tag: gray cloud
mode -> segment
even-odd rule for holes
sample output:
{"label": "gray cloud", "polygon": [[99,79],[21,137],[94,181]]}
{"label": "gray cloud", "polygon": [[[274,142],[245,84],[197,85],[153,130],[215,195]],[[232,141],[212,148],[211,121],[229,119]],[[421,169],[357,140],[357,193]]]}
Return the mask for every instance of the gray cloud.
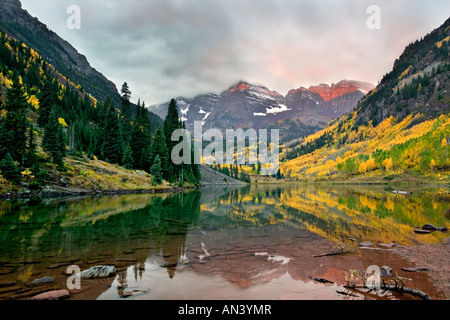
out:
{"label": "gray cloud", "polygon": [[[22,0],[24,8],[74,45],[79,51],[87,56],[92,65],[119,86],[126,80],[133,91],[133,98],[145,100],[147,104],[159,103],[180,95],[193,96],[200,93],[221,91],[239,80],[261,83],[284,94],[290,89],[324,82],[331,83],[345,78],[372,82],[376,84],[386,72],[390,70],[395,59],[400,55],[407,44],[423,36],[444,22],[449,17],[450,7],[449,1],[377,0],[331,0],[311,1],[289,0],[278,1],[274,0],[131,0],[127,1],[111,0],[48,0],[44,1]],[[80,5],[82,17],[81,30],[68,30],[66,26],[66,8],[72,4]],[[367,15],[366,10],[370,4],[380,5],[382,30],[369,30],[366,26]]]}

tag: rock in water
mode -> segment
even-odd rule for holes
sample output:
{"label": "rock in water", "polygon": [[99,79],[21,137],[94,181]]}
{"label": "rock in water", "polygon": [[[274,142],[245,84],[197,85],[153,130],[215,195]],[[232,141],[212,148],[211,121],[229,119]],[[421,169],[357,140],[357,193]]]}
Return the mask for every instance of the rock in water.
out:
{"label": "rock in water", "polygon": [[62,186],[64,187],[68,187],[69,183],[68,179],[64,177],[61,177],[59,181]]}
{"label": "rock in water", "polygon": [[434,231],[439,229],[435,226],[431,224],[426,224],[422,226],[422,229],[425,230],[430,230]]}
{"label": "rock in water", "polygon": [[31,298],[30,300],[59,300],[66,299],[70,297],[70,294],[68,290],[52,290],[54,291],[50,291],[39,294]]}
{"label": "rock in water", "polygon": [[391,268],[387,266],[383,266],[380,268],[381,274],[381,276],[386,277],[392,277],[393,275],[393,273],[392,268]]}
{"label": "rock in water", "polygon": [[33,280],[31,283],[32,285],[35,284],[54,283],[52,282],[54,281],[53,277],[46,276],[46,277],[41,278]]}
{"label": "rock in water", "polygon": [[367,241],[359,243],[359,247],[372,247],[373,245],[373,243],[369,241]]}
{"label": "rock in water", "polygon": [[423,230],[418,229],[414,230],[415,233],[420,234],[429,234],[432,232],[429,230]]}
{"label": "rock in water", "polygon": [[105,278],[113,276],[116,274],[116,267],[114,266],[94,266],[89,269],[85,270],[80,273],[81,278],[86,279],[101,278]]}
{"label": "rock in water", "polygon": [[406,267],[401,269],[404,271],[409,272],[410,272],[427,271],[428,269],[429,268],[421,267]]}

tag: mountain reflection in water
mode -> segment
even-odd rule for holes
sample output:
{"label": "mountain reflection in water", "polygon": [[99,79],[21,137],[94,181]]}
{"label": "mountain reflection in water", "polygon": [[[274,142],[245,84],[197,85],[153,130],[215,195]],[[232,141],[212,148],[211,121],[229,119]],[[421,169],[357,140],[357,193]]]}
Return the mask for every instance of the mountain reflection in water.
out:
{"label": "mountain reflection in water", "polygon": [[[336,289],[343,284],[341,273],[350,269],[363,270],[380,259],[390,260],[391,265],[399,263],[389,251],[365,251],[356,249],[358,242],[367,241],[409,245],[440,242],[447,234],[436,232],[426,235],[414,234],[414,227],[429,223],[438,226],[450,226],[444,214],[449,204],[448,189],[431,189],[409,195],[395,194],[380,187],[342,186],[287,186],[253,185],[240,188],[210,188],[173,195],[130,195],[34,201],[0,201],[0,283],[12,280],[25,287],[36,278],[51,275],[62,288],[67,278],[63,273],[69,264],[75,264],[84,269],[101,264],[115,264],[118,270],[117,276],[78,294],[72,298],[107,299],[129,298],[144,299],[311,299],[317,298],[339,299]],[[310,255],[328,252],[336,242],[355,249],[353,254],[316,258]],[[432,290],[424,274],[414,280]],[[312,279],[317,277],[332,280],[335,284],[319,284]],[[9,296],[0,292],[0,298]]]}

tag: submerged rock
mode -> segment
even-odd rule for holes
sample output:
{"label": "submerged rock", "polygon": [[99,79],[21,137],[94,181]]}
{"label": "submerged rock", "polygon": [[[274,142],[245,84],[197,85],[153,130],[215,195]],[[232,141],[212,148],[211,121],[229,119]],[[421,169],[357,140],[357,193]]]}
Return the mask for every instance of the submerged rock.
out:
{"label": "submerged rock", "polygon": [[407,267],[400,269],[407,272],[416,272],[423,271],[427,271],[430,269],[423,267]]}
{"label": "submerged rock", "polygon": [[414,230],[415,233],[420,234],[429,234],[433,231],[427,230],[415,229],[417,230]]}
{"label": "submerged rock", "polygon": [[54,278],[52,277],[47,276],[45,277],[33,280],[31,283],[32,285],[35,284],[39,284],[52,283],[54,282]]}
{"label": "submerged rock", "polygon": [[80,273],[81,278],[85,279],[104,278],[110,277],[115,275],[116,273],[116,267],[114,266],[94,266],[89,269],[85,270]]}
{"label": "submerged rock", "polygon": [[381,247],[391,249],[397,245],[394,243],[379,243],[378,246]]}
{"label": "submerged rock", "polygon": [[370,241],[367,241],[359,243],[359,247],[372,247],[373,245],[374,244]]}
{"label": "submerged rock", "polygon": [[430,230],[434,231],[439,229],[435,226],[431,224],[428,223],[422,226],[423,231],[424,230]]}

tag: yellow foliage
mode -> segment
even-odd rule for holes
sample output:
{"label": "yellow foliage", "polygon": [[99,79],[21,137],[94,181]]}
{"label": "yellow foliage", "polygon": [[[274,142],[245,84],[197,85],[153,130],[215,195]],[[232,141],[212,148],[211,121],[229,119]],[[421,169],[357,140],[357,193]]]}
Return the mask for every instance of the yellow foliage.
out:
{"label": "yellow foliage", "polygon": [[366,161],[366,170],[369,171],[375,170],[377,167],[376,162],[375,164],[375,159],[372,158]]}
{"label": "yellow foliage", "polygon": [[407,76],[409,72],[412,68],[412,65],[411,65],[400,75],[399,80],[400,80]]}
{"label": "yellow foliage", "polygon": [[38,110],[39,108],[39,101],[35,95],[31,95],[31,97],[30,95],[27,101],[35,110]]}
{"label": "yellow foliage", "polygon": [[32,173],[29,169],[24,170],[26,171],[21,172],[22,178],[26,181],[30,181],[34,179],[34,175]]}
{"label": "yellow foliage", "polygon": [[436,166],[435,160],[433,158],[430,163],[430,169],[433,170]]}
{"label": "yellow foliage", "polygon": [[363,173],[367,172],[367,166],[365,162],[364,162],[360,164],[359,169],[359,173]]}
{"label": "yellow foliage", "polygon": [[383,161],[382,165],[386,171],[389,171],[393,169],[393,162],[392,158],[388,158]]}
{"label": "yellow foliage", "polygon": [[447,37],[441,41],[437,42],[436,45],[439,49],[440,47],[441,49],[443,42],[450,42],[450,36]]}
{"label": "yellow foliage", "polygon": [[64,118],[59,118],[58,121],[61,126],[62,124],[62,126],[67,128],[68,126]]}

